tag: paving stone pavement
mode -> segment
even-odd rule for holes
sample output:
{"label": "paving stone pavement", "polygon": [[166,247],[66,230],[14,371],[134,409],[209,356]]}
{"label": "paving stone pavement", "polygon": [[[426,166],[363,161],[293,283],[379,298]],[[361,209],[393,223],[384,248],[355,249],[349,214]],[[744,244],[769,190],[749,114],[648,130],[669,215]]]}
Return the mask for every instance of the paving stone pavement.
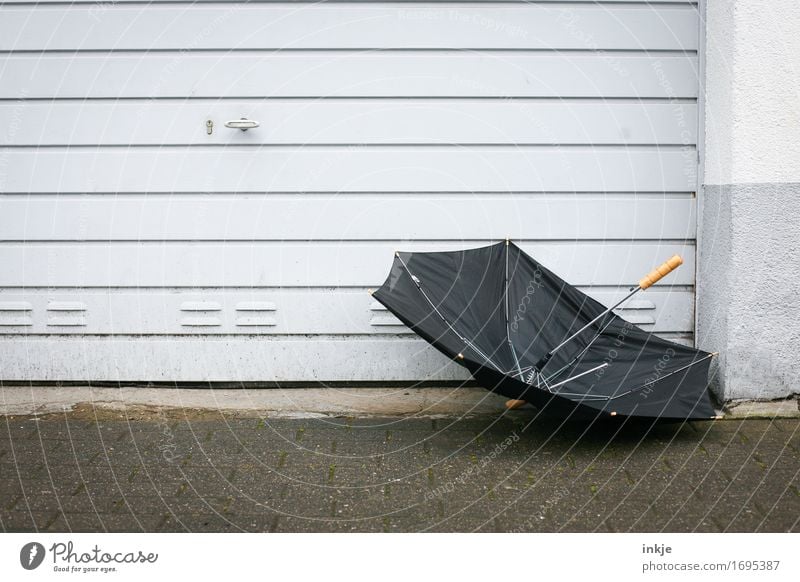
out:
{"label": "paving stone pavement", "polygon": [[0,525],[3,531],[108,531],[409,532],[426,531],[463,532],[639,531],[768,532],[800,531],[800,423],[799,419],[743,420],[665,424],[611,422],[590,427],[539,420],[523,410],[499,417],[455,418],[244,418],[224,413],[195,414],[155,411],[135,415],[87,410],[61,414],[0,417]]}

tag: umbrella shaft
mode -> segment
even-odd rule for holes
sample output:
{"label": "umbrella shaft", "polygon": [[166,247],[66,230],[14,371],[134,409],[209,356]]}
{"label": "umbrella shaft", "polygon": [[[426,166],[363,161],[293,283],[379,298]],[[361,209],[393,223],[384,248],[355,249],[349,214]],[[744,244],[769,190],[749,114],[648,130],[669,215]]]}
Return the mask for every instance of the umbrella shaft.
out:
{"label": "umbrella shaft", "polygon": [[553,355],[592,326],[605,317],[624,303],[641,290],[641,286],[636,286],[628,295],[613,306],[607,309],[565,340],[542,357],[536,365],[536,367],[540,372],[548,362],[549,362]]}

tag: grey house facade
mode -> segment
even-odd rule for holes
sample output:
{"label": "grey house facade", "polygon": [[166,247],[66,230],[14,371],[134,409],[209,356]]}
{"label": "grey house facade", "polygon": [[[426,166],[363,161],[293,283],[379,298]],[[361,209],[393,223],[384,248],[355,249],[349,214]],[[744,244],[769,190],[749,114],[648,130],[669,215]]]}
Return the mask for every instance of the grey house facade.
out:
{"label": "grey house facade", "polygon": [[722,398],[782,398],[797,390],[798,302],[790,284],[798,266],[797,54],[798,9],[790,2],[271,2],[55,2],[35,5],[11,0],[0,4],[0,375],[3,381],[220,382],[434,382],[459,380],[464,373],[403,327],[366,293],[383,281],[396,248],[433,250],[477,246],[509,237],[560,275],[608,305],[655,265],[677,253],[687,262],[671,279],[620,311],[620,316],[673,340],[721,353],[714,386]]}

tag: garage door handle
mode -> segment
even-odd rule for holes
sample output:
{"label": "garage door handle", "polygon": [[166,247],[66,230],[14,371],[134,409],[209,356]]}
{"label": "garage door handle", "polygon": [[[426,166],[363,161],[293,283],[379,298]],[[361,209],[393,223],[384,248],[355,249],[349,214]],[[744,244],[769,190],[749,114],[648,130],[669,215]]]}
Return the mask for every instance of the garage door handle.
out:
{"label": "garage door handle", "polygon": [[250,129],[259,127],[259,121],[251,120],[243,118],[236,120],[230,120],[225,122],[225,126],[229,128],[239,129],[243,131]]}

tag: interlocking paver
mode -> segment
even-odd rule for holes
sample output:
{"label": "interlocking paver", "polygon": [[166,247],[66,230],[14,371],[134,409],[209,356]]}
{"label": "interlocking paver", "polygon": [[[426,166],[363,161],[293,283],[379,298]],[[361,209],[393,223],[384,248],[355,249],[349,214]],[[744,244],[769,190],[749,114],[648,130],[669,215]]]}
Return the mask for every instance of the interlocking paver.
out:
{"label": "interlocking paver", "polygon": [[790,419],[651,424],[645,423],[565,424],[520,413],[496,417],[454,418],[239,418],[230,415],[156,411],[132,418],[101,410],[43,416],[0,418],[0,524],[5,531],[363,531],[797,531],[800,527],[800,422]]}

